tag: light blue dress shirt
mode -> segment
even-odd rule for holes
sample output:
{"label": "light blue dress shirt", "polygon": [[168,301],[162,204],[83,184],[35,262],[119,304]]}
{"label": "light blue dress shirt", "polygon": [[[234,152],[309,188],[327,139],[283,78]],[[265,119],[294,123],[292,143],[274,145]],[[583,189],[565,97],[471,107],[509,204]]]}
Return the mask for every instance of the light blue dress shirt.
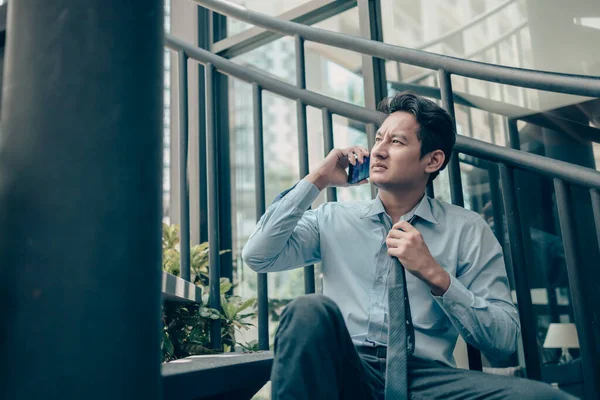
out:
{"label": "light blue dress shirt", "polygon": [[[261,219],[242,252],[243,260],[256,272],[272,272],[286,270],[322,262],[323,278],[323,294],[334,300],[341,311],[353,341],[358,346],[387,345],[387,280],[394,263],[387,253],[386,240],[387,232],[379,216],[391,220],[378,197],[368,202],[328,202],[313,210],[307,210],[320,192],[311,182],[302,179],[293,189],[276,199]],[[414,209],[401,218],[407,220],[415,214],[414,227],[419,230],[433,257],[451,275],[451,285],[442,297],[434,296],[426,284],[411,274],[406,273],[407,287],[415,332],[415,356],[423,359],[439,361],[449,365],[455,365],[453,354],[458,334],[493,360],[512,354],[516,349],[520,329],[517,310],[512,302],[501,247],[486,222],[474,212],[424,196]]]}

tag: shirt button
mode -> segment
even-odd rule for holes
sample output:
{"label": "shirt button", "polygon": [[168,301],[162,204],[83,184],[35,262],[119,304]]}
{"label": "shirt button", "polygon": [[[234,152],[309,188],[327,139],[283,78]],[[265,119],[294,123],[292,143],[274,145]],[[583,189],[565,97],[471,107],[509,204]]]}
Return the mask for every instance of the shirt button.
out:
{"label": "shirt button", "polygon": [[377,302],[376,302],[373,304],[377,307],[380,307],[381,305],[381,303]]}
{"label": "shirt button", "polygon": [[379,283],[383,282],[383,276],[378,276],[377,278],[377,282],[379,282]]}

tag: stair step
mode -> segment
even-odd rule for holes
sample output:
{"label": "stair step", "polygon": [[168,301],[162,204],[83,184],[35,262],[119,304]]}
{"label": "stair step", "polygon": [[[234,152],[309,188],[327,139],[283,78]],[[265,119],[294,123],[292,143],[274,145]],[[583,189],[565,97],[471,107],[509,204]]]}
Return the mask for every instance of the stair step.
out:
{"label": "stair step", "polygon": [[162,274],[162,286],[161,284],[163,300],[182,302],[193,302],[200,303],[202,298],[202,291],[200,287],[171,274],[163,271]]}
{"label": "stair step", "polygon": [[218,399],[250,399],[269,380],[273,359],[273,353],[269,351],[252,353],[228,353],[216,355],[208,355],[194,356],[173,361],[162,365],[163,389],[164,400]]}

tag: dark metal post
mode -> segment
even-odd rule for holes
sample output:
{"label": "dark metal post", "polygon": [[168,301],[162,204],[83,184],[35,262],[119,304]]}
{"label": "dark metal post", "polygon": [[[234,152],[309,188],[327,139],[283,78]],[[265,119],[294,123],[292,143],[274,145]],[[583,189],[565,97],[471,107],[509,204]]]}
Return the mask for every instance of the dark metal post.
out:
{"label": "dark metal post", "polygon": [[[228,77],[218,72],[214,69],[212,75],[214,80],[211,84],[214,97],[214,114],[207,114],[213,121],[213,125],[216,133],[217,147],[218,170],[225,172],[231,170],[230,157],[229,114]],[[218,191],[219,207],[218,211],[219,233],[219,245],[221,250],[233,250],[233,242],[232,202],[231,187],[231,173],[220,173],[218,180]],[[212,44],[227,37],[227,16],[211,11],[209,17],[211,24],[209,31],[211,35],[208,42]],[[220,255],[220,277],[229,278],[233,283],[233,252],[230,251]]]}
{"label": "dark metal post", "polygon": [[[460,168],[460,162],[458,157],[458,153],[454,151],[448,165],[448,170],[452,203],[459,206],[464,207],[464,200],[463,196],[461,175]],[[443,70],[439,70],[438,74],[439,78],[442,106],[450,115],[456,127],[453,93],[450,74]],[[482,370],[482,365],[481,354],[479,350],[467,343],[467,350],[470,370]]]}
{"label": "dark metal post", "polygon": [[[365,97],[365,107],[375,109],[378,103],[387,96],[387,83],[385,69],[385,60],[367,55],[362,55],[362,72],[364,81]],[[382,21],[380,0],[358,0],[359,24],[362,37],[376,41],[383,41]],[[375,132],[367,132],[371,134],[374,136]]]}
{"label": "dark metal post", "polygon": [[[199,170],[198,178],[199,182],[198,186],[199,210],[198,214],[199,238],[200,243],[208,241],[208,224],[207,217],[208,213],[207,196],[207,189],[206,158],[207,151],[206,146],[206,115],[205,94],[206,90],[205,77],[205,69],[202,64],[198,64],[198,91],[199,95],[198,102],[198,172]],[[210,31],[212,15],[210,11],[204,7],[198,6],[198,47],[205,49],[209,49],[211,36]]]}
{"label": "dark metal post", "polygon": [[595,226],[597,239],[598,241],[598,247],[600,251],[600,193],[598,189],[591,189],[590,192],[592,207]]}
{"label": "dark metal post", "polygon": [[577,244],[577,233],[573,211],[570,190],[566,183],[559,179],[554,179],[554,183],[558,213],[559,217],[570,289],[570,293],[580,347],[580,356],[582,360],[585,397],[592,399],[600,393],[600,386],[597,379],[600,373],[600,362],[597,358],[600,347],[594,340],[594,329],[598,329],[598,319],[591,311],[592,305],[588,305],[585,300],[583,281],[592,278],[583,276]]}
{"label": "dark metal post", "polygon": [[[264,156],[263,133],[262,100],[262,90],[258,84],[252,84],[253,96],[254,136],[255,188],[256,217],[258,222],[266,210],[265,189],[265,177]],[[258,273],[257,277],[258,293],[258,328],[259,350],[269,350],[268,288],[267,273]]]}
{"label": "dark metal post", "polygon": [[[490,112],[487,112],[487,117],[488,123],[490,127],[490,140],[492,144],[496,144],[495,125],[495,123],[494,114]],[[484,82],[486,96],[489,100],[491,97],[490,82]]]}
{"label": "dark metal post", "polygon": [[[323,108],[322,111],[323,135],[324,141],[324,156],[326,157],[333,150],[334,146],[334,138],[332,120],[332,114],[327,108]],[[337,201],[337,189],[334,187],[328,187],[326,190],[326,195],[327,201]]]}
{"label": "dark metal post", "polygon": [[435,196],[434,188],[433,183],[434,182],[431,182],[427,184],[426,191],[426,195],[431,198],[434,198]]}
{"label": "dark metal post", "polygon": [[501,189],[499,183],[500,178],[497,164],[487,168],[490,187],[490,191],[494,224],[494,232],[498,240],[504,249],[506,245],[504,221],[502,210],[502,198]]}
{"label": "dark metal post", "polygon": [[2,319],[0,351],[2,355],[0,399],[86,398],[90,400],[161,399],[159,334],[160,327],[163,65],[163,1],[150,0],[127,6],[116,0],[58,0],[50,2],[10,2],[2,108],[0,159],[0,304]]}
{"label": "dark metal post", "polygon": [[[501,65],[501,61],[499,44],[496,44],[494,47],[495,52],[496,62],[497,65]],[[499,83],[499,84],[500,100],[503,104],[505,101],[504,88],[502,84]]]}
{"label": "dark metal post", "polygon": [[180,50],[178,53],[178,86],[179,102],[178,106],[179,114],[179,183],[180,193],[179,197],[180,203],[180,275],[183,280],[190,281],[191,276],[190,269],[190,219],[189,196],[188,161],[188,81],[187,65],[188,58],[184,51]]}
{"label": "dark metal post", "polygon": [[[376,109],[378,104],[387,96],[387,82],[385,68],[385,60],[367,55],[362,55],[362,70],[364,86],[365,100],[365,107],[372,109]],[[381,13],[381,4],[380,0],[358,0],[359,25],[362,37],[372,40],[383,42],[382,18]],[[367,124],[366,129],[369,150],[373,147],[377,126],[374,124]],[[375,198],[377,194],[377,188],[371,184],[371,197]]]}
{"label": "dark metal post", "polygon": [[[205,64],[206,78],[206,112],[207,164],[206,168],[208,177],[208,204],[209,210],[208,219],[209,241],[209,306],[217,310],[221,310],[220,299],[220,260],[219,254],[220,246],[219,203],[218,175],[218,149],[217,134],[215,124],[215,114],[216,110],[215,103],[215,70],[213,64]],[[211,320],[211,345],[213,349],[221,349],[221,325],[220,320]]]}
{"label": "dark metal post", "polygon": [[[299,174],[301,178],[305,177],[309,172],[308,142],[306,106],[299,98],[296,102],[297,108],[298,149],[299,151]],[[296,74],[297,88],[306,89],[305,62],[304,39],[296,34],[295,39],[296,65]],[[304,268],[305,293],[315,293],[315,287],[314,264]]]}
{"label": "dark metal post", "polygon": [[[368,146],[369,152],[373,148],[375,141],[375,136],[377,131],[377,127],[374,123],[370,123],[366,125],[366,129]],[[371,191],[371,198],[374,199],[376,198],[378,189],[373,185],[371,183],[370,187]]]}
{"label": "dark metal post", "polygon": [[513,170],[504,164],[499,165],[504,206],[507,224],[513,269],[521,326],[521,335],[523,343],[526,370],[529,379],[541,380],[541,370],[536,335],[535,316],[532,305],[527,273],[527,267],[523,242],[520,212],[518,206]]}
{"label": "dark metal post", "polygon": [[[521,29],[514,34],[516,39],[517,53],[517,66],[520,68],[525,68],[524,62],[524,58],[522,42],[521,35]],[[528,109],[528,98],[527,89],[521,87],[523,98],[523,106]]]}
{"label": "dark metal post", "polygon": [[[450,184],[452,203],[459,206],[464,207],[464,201],[462,189],[462,183],[460,169],[460,164],[457,151],[454,151],[448,165],[448,171]],[[440,86],[440,91],[442,103],[442,107],[450,114],[456,126],[453,95],[451,79],[450,74],[443,70],[440,70],[438,74]]]}
{"label": "dark metal post", "polygon": [[[466,105],[465,108],[467,113],[468,127],[468,136],[472,138],[474,133],[473,128],[472,107]],[[469,94],[470,93],[469,84],[469,78],[464,78],[465,89],[465,93]]]}
{"label": "dark metal post", "polygon": [[520,150],[521,145],[520,144],[520,138],[518,129],[517,120],[515,119],[507,119],[508,132],[509,136],[510,146],[513,149]]}

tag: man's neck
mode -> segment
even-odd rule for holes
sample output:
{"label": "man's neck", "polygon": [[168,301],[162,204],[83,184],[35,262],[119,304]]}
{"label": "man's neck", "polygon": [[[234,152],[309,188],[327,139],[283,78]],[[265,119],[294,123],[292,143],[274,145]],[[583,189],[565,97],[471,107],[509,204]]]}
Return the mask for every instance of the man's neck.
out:
{"label": "man's neck", "polygon": [[396,223],[401,217],[409,212],[417,205],[424,195],[424,190],[409,190],[399,193],[382,190],[379,190],[379,196],[387,214],[392,218],[393,223]]}

